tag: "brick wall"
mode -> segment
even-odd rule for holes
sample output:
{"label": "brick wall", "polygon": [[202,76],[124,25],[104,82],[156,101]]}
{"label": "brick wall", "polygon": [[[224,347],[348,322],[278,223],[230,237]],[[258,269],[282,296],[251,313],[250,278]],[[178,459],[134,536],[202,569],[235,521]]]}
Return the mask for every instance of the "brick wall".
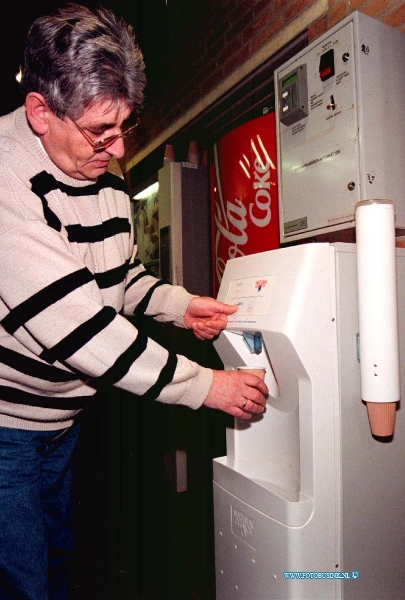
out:
{"label": "brick wall", "polygon": [[[143,113],[141,126],[127,148],[126,156],[121,165],[126,172],[148,153],[159,137],[161,141],[181,125],[181,120],[193,107],[197,107],[208,95],[221,96],[221,83],[232,74],[237,74],[249,58],[259,52],[262,47],[284,32],[308,30],[308,39],[310,43],[352,12],[358,10],[397,28],[405,30],[405,1],[387,0],[273,0],[199,0],[178,0],[171,3],[176,7],[159,29],[163,32],[161,44],[156,50],[160,55],[157,72],[149,78],[146,106]],[[316,19],[309,23],[314,7],[317,11]]]}

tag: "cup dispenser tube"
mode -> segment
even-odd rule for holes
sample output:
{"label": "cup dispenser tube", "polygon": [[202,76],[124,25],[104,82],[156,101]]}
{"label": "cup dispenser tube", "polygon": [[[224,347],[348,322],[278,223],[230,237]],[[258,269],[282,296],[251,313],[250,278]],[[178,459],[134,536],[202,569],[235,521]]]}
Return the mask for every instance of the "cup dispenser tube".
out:
{"label": "cup dispenser tube", "polygon": [[385,437],[393,435],[394,431],[397,402],[400,398],[400,383],[397,296],[395,239],[395,207],[393,202],[388,200],[365,200],[357,203],[355,209],[356,225],[360,351],[361,396],[367,407],[371,431],[374,435]]}

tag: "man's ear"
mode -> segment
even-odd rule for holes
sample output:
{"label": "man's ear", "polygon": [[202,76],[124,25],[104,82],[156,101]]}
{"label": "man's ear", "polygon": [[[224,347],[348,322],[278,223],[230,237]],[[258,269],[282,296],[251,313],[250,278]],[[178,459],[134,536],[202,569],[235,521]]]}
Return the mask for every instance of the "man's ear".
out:
{"label": "man's ear", "polygon": [[40,136],[44,134],[48,131],[48,125],[50,113],[51,112],[45,98],[40,94],[36,92],[31,92],[26,95],[25,104],[27,117],[30,124],[35,133]]}

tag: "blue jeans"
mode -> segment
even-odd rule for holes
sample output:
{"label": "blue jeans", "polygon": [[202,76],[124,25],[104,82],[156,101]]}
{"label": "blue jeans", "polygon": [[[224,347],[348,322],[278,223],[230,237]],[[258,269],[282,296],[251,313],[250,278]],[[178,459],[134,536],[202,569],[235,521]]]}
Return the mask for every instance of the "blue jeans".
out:
{"label": "blue jeans", "polygon": [[69,570],[73,545],[72,500],[72,455],[77,442],[80,426],[76,424],[68,429],[48,432],[29,431],[0,427],[0,600],[67,600],[69,592]]}

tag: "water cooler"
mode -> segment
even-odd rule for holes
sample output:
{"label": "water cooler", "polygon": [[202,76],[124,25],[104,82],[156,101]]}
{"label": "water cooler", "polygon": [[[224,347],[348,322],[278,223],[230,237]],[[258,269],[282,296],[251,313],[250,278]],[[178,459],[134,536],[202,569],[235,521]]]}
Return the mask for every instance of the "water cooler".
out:
{"label": "water cooler", "polygon": [[[236,420],[227,430],[227,455],[214,459],[214,503],[217,600],[403,600],[405,594],[403,566],[405,559],[405,460],[405,421],[401,402],[396,403],[396,422],[394,435],[382,438],[372,434],[362,395],[357,252],[356,244],[312,242],[311,237],[356,227],[355,207],[363,200],[386,199],[395,203],[397,229],[405,228],[405,171],[402,166],[405,155],[405,86],[400,76],[405,60],[405,34],[356,11],[276,71],[280,236],[283,248],[228,260],[217,298],[239,306],[214,344],[227,370],[243,365],[266,365],[266,379],[270,392],[265,413],[248,422]],[[402,397],[405,389],[405,250],[394,250],[398,304],[399,385]],[[375,364],[376,381],[380,374]]]}

